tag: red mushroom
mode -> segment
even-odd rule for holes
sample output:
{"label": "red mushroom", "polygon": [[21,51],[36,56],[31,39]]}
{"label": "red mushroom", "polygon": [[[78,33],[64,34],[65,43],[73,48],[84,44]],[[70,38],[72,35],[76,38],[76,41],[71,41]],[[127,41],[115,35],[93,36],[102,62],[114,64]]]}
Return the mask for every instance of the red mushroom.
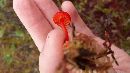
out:
{"label": "red mushroom", "polygon": [[61,12],[57,12],[54,16],[53,19],[54,23],[61,27],[62,29],[65,33],[65,41],[69,41],[68,30],[67,32],[66,26],[70,24],[71,20],[71,19],[70,15],[66,12],[60,11]]}

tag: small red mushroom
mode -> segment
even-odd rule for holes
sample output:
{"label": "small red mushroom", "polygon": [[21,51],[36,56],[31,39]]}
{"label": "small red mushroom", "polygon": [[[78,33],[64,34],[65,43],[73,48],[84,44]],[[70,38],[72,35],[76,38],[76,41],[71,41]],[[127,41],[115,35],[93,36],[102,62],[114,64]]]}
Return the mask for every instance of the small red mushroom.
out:
{"label": "small red mushroom", "polygon": [[67,12],[61,11],[59,12],[58,12],[54,15],[53,19],[54,23],[61,27],[62,29],[65,33],[65,41],[69,41],[68,31],[67,30],[66,26],[70,24],[71,20],[71,17],[70,16]]}

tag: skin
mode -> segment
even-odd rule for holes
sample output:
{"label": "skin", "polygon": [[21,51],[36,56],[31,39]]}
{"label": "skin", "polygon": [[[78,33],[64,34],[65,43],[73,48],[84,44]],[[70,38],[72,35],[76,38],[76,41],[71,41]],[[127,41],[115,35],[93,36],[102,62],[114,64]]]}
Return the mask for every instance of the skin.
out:
{"label": "skin", "polygon": [[[52,18],[57,11],[59,11],[57,6],[56,6],[52,0],[13,0],[13,6],[14,10],[21,21],[27,30],[29,32],[40,52],[39,61],[39,67],[40,73],[56,73],[57,68],[58,68],[62,61],[63,57],[63,50],[62,48],[65,37],[64,32],[56,25],[54,23],[52,19]],[[105,41],[94,35],[92,32],[85,24],[78,14],[77,11],[73,5],[70,1],[65,1],[64,3],[63,1],[62,7],[61,5],[62,10],[67,12],[71,15],[72,21],[76,27],[76,29],[77,31],[85,34],[90,36],[94,36],[97,41],[101,44]],[[113,45],[112,44],[112,49],[115,53],[115,56],[119,64],[119,66],[116,66],[114,63],[114,68],[117,72],[118,73],[129,73],[130,71],[130,58],[126,52],[125,52],[121,49]]]}

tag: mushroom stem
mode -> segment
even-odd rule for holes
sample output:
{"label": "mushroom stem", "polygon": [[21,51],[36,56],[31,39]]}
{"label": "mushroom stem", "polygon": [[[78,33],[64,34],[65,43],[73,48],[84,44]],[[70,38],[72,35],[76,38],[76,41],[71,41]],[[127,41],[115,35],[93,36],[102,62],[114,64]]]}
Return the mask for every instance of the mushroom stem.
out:
{"label": "mushroom stem", "polygon": [[68,41],[69,41],[68,31],[67,30],[64,24],[63,24],[61,25],[60,25],[65,34],[65,42]]}

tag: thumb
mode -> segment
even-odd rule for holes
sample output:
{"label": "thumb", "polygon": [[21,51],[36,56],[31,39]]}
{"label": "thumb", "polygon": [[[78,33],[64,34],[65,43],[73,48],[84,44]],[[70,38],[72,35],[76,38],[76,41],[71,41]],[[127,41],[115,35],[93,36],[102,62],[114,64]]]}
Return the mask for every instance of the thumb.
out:
{"label": "thumb", "polygon": [[45,45],[43,50],[40,54],[39,59],[39,67],[40,73],[55,73],[57,68],[58,68],[61,62],[62,62],[63,56],[63,47],[64,37],[64,33],[59,29],[55,29],[53,30],[48,34]]}

